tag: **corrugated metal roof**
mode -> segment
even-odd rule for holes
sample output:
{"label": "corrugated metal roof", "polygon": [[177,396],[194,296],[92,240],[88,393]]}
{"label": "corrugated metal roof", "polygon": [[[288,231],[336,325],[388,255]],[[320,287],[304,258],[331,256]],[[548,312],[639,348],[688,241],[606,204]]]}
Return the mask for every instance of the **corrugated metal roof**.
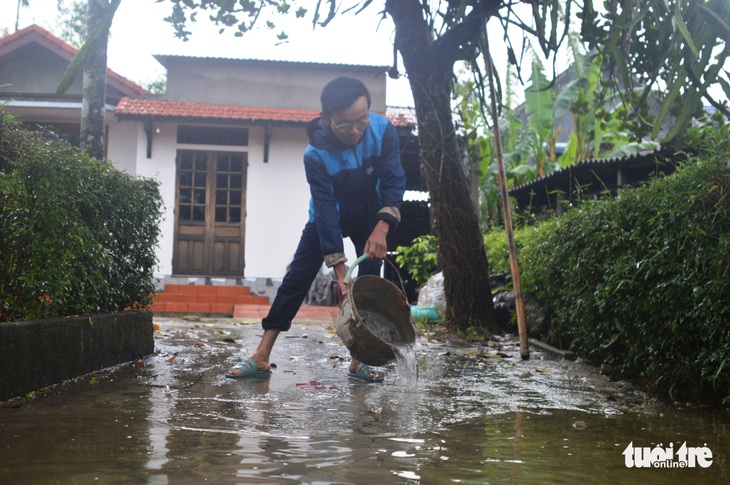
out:
{"label": "corrugated metal roof", "polygon": [[167,67],[166,63],[170,61],[191,61],[220,62],[255,65],[260,65],[273,64],[279,66],[304,67],[308,67],[340,69],[346,67],[355,70],[378,72],[383,72],[388,70],[389,66],[358,65],[354,64],[327,63],[317,62],[276,60],[249,58],[209,57],[174,55],[166,55],[158,54],[153,56],[164,66]]}
{"label": "corrugated metal roof", "polygon": [[532,181],[510,189],[510,194],[526,190],[534,186],[541,185],[554,178],[559,178],[564,174],[568,172],[583,169],[589,169],[595,167],[606,167],[612,165],[630,164],[634,161],[651,156],[660,156],[664,154],[660,151],[649,150],[622,157],[615,157],[596,159],[589,159],[583,160],[568,167],[563,168],[552,173],[538,178]]}

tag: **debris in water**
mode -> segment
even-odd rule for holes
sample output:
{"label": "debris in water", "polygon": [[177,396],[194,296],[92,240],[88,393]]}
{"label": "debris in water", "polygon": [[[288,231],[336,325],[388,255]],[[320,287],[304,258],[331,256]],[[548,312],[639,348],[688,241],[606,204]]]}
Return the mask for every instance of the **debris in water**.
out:
{"label": "debris in water", "polygon": [[621,415],[625,413],[623,411],[613,407],[608,407],[604,409],[604,414],[609,415]]}
{"label": "debris in water", "polygon": [[575,422],[574,422],[572,426],[577,430],[583,430],[587,428],[588,426],[588,424],[584,421],[579,420]]}

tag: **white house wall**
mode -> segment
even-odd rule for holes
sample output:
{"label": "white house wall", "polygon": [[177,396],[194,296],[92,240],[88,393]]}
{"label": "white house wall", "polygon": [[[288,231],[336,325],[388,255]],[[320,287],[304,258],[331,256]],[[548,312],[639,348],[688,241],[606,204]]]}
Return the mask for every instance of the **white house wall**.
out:
{"label": "white house wall", "polygon": [[[248,152],[248,161],[246,189],[245,262],[244,278],[269,278],[281,280],[292,258],[308,216],[310,194],[304,171],[303,154],[307,141],[305,127],[275,127],[271,136],[268,162],[264,163],[263,148],[264,128],[256,126],[249,130],[249,146],[242,150]],[[174,242],[176,168],[175,161],[177,149],[239,151],[241,147],[224,147],[200,145],[177,145],[177,123],[155,123],[153,129],[152,158],[146,158],[146,135],[141,122],[117,122],[110,126],[109,157],[119,169],[160,182],[160,191],[164,205],[164,216],[161,222],[161,234],[157,251],[159,266],[155,274],[161,278],[172,273]],[[355,259],[354,250],[348,240],[345,252],[351,262]]]}
{"label": "white house wall", "polygon": [[247,278],[267,277],[278,278],[283,276],[296,248],[300,234],[308,217],[309,193],[304,171],[302,154],[307,144],[305,128],[275,127],[271,135],[268,163],[263,162],[263,127],[251,128],[249,135],[250,145],[246,205],[245,273]]}
{"label": "white house wall", "polygon": [[[250,130],[250,143],[246,207],[245,278],[268,278],[281,279],[292,259],[308,216],[310,195],[303,164],[303,153],[307,143],[305,128],[275,127],[271,137],[268,163],[263,162],[263,128],[255,127]],[[346,254],[351,262],[355,259],[354,250],[348,242]]]}
{"label": "white house wall", "polygon": [[145,139],[139,141],[137,123],[125,122],[110,122],[108,126],[107,158],[112,161],[115,167],[121,171],[131,174],[137,174],[137,150],[141,142],[146,147]]}
{"label": "white house wall", "polygon": [[172,58],[164,62],[167,69],[166,99],[173,101],[190,102],[218,105],[231,105],[289,109],[320,109],[320,96],[322,88],[330,81],[339,76],[347,76],[360,79],[369,89],[372,99],[371,112],[385,113],[386,88],[385,73],[379,68],[360,69],[342,65],[326,67],[317,64],[297,63],[264,63],[205,58]]}
{"label": "white house wall", "polygon": [[176,137],[177,125],[160,123],[154,125],[154,133],[151,158],[147,158],[147,141],[142,122],[119,122],[114,130],[110,130],[109,149],[109,157],[119,169],[124,170],[136,165],[136,169],[133,173],[139,176],[156,180],[160,182],[159,188],[164,206],[164,215],[160,225],[161,232],[157,250],[158,269],[154,274],[159,277],[172,274],[172,261],[174,237],[175,177]]}

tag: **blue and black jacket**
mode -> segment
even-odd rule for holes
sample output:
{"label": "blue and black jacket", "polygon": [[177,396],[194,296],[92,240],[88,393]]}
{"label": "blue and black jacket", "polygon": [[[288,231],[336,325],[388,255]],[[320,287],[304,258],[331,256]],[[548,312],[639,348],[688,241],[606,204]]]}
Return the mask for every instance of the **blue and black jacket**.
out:
{"label": "blue and black jacket", "polygon": [[385,117],[370,113],[370,123],[356,147],[345,146],[319,117],[308,124],[307,130],[309,142],[304,154],[305,171],[311,194],[309,221],[316,224],[326,265],[330,267],[347,260],[344,254],[343,237],[357,237],[367,239],[378,220],[385,220],[393,230],[400,221],[400,210],[405,190],[406,178],[400,159],[399,139],[396,129]]}

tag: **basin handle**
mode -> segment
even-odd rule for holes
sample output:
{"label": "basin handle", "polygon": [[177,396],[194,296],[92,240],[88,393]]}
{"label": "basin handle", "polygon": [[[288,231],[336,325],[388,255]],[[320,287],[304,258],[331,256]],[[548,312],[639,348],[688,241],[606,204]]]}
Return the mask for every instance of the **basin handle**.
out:
{"label": "basin handle", "polygon": [[348,270],[344,279],[344,283],[346,286],[350,282],[353,269],[359,264],[368,258],[369,254],[370,253],[364,253],[363,255],[358,258]]}
{"label": "basin handle", "polygon": [[[348,270],[344,279],[344,284],[347,285],[350,283],[353,269],[359,264],[364,261],[368,258],[369,253],[364,253],[363,255],[356,259],[352,266]],[[403,279],[399,272],[397,267],[387,258],[384,260],[389,263],[395,272],[398,276],[400,281],[401,288],[400,288],[405,298],[407,298],[406,294],[407,296]]]}

